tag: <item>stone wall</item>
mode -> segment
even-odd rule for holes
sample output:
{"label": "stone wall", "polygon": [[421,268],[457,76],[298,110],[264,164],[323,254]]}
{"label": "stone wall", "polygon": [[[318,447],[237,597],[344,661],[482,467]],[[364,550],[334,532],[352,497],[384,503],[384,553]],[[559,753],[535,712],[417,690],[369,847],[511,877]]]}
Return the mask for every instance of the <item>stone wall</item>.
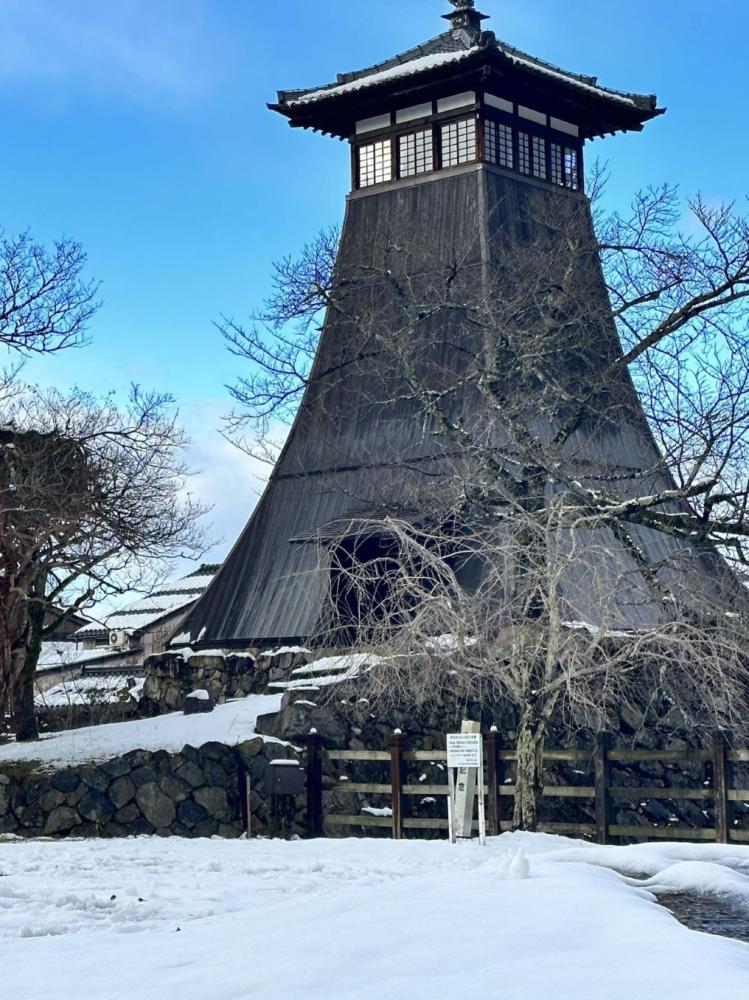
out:
{"label": "stone wall", "polygon": [[246,828],[244,801],[244,774],[249,775],[253,835],[304,833],[304,799],[292,800],[283,820],[272,818],[262,779],[269,760],[294,756],[290,748],[257,738],[234,747],[212,742],[197,749],[186,745],[180,753],[137,750],[103,763],[76,766],[53,772],[43,772],[30,763],[6,765],[0,775],[0,833],[31,837],[120,837],[149,834],[189,837],[240,837]]}
{"label": "stone wall", "polygon": [[307,650],[295,649],[266,652],[227,654],[204,652],[173,652],[149,658],[146,663],[146,679],[139,707],[141,714],[154,715],[183,710],[185,696],[198,689],[207,690],[216,705],[230,699],[267,691],[269,682],[287,679],[293,669],[308,662]]}

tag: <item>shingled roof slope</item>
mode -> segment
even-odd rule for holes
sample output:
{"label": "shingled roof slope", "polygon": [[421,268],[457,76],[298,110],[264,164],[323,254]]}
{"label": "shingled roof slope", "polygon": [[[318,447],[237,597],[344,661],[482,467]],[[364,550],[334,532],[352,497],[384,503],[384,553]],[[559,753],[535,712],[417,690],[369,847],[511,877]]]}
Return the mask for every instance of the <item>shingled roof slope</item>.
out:
{"label": "shingled roof slope", "polygon": [[113,630],[122,630],[138,635],[168,616],[180,610],[189,608],[202,595],[214,578],[220,566],[211,564],[201,566],[190,574],[164,584],[149,595],[140,597],[116,611],[103,621],[89,623],[75,633],[77,639],[90,638],[105,634]]}
{"label": "shingled roof slope", "polygon": [[515,64],[544,75],[550,75],[566,83],[605,98],[627,103],[642,109],[656,111],[656,96],[624,92],[602,86],[596,77],[573,72],[529,54],[499,39],[491,32],[474,33],[461,30],[445,32],[426,42],[411,48],[389,59],[360,70],[338,75],[336,81],[322,86],[304,89],[279,91],[277,102],[290,108],[311,103],[378,85],[397,78],[414,75],[454,61],[459,61],[480,51],[497,53]]}

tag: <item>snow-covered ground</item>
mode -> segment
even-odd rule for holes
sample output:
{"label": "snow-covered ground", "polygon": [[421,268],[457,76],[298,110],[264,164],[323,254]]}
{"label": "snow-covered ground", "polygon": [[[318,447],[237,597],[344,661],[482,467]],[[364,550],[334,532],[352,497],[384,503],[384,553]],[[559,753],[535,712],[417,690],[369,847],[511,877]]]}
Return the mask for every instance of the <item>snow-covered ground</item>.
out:
{"label": "snow-covered ground", "polygon": [[[703,1000],[749,996],[749,945],[685,929],[639,884],[605,865],[649,874],[648,885],[729,892],[737,905],[749,903],[749,848],[683,845],[601,848],[549,836],[515,834],[489,841],[489,845],[351,840],[302,842],[151,839],[73,842],[0,842],[0,963],[3,995],[21,1000],[291,1000],[442,1000],[482,996],[507,1000]],[[512,856],[522,847],[528,862]]]}
{"label": "snow-covered ground", "polygon": [[178,713],[147,719],[88,727],[44,736],[41,741],[29,744],[8,744],[0,747],[0,764],[22,760],[34,760],[44,765],[62,766],[109,759],[136,749],[178,752],[187,744],[198,747],[212,741],[234,745],[253,738],[258,716],[277,712],[280,707],[282,694],[251,696],[216,707],[212,713],[186,716]]}
{"label": "snow-covered ground", "polygon": [[124,675],[113,675],[104,677],[87,676],[68,679],[36,695],[36,702],[39,707],[56,708],[74,706],[85,706],[126,702],[139,699],[145,682],[144,678],[138,679],[132,688],[128,686],[128,677]]}

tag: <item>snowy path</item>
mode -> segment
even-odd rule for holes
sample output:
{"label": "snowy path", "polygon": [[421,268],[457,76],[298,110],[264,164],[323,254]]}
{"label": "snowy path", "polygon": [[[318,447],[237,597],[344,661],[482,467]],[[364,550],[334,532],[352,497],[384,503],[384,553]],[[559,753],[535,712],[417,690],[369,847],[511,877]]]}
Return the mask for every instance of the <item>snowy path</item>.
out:
{"label": "snowy path", "polygon": [[[247,842],[157,840],[0,843],[0,963],[3,995],[19,1000],[292,1000],[443,1000],[480,995],[508,1000],[657,1000],[705,1000],[716,996],[749,996],[749,946],[685,929],[644,890],[599,864],[615,863],[628,851],[633,868],[687,886],[710,884],[718,871],[732,882],[730,891],[749,900],[749,848],[691,847],[601,849],[541,835],[504,835],[483,850],[475,845],[383,841]],[[509,851],[522,843],[530,859],[530,879],[509,879],[505,870]]]}

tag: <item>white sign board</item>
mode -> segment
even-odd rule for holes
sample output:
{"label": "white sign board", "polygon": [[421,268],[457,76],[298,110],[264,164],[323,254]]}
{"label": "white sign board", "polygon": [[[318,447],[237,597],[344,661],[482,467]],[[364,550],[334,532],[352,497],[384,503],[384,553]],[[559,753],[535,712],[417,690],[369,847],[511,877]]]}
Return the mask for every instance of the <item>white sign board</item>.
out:
{"label": "white sign board", "polygon": [[481,766],[482,737],[480,733],[460,733],[456,734],[447,734],[446,740],[447,746],[447,763],[449,768],[477,768]]}

